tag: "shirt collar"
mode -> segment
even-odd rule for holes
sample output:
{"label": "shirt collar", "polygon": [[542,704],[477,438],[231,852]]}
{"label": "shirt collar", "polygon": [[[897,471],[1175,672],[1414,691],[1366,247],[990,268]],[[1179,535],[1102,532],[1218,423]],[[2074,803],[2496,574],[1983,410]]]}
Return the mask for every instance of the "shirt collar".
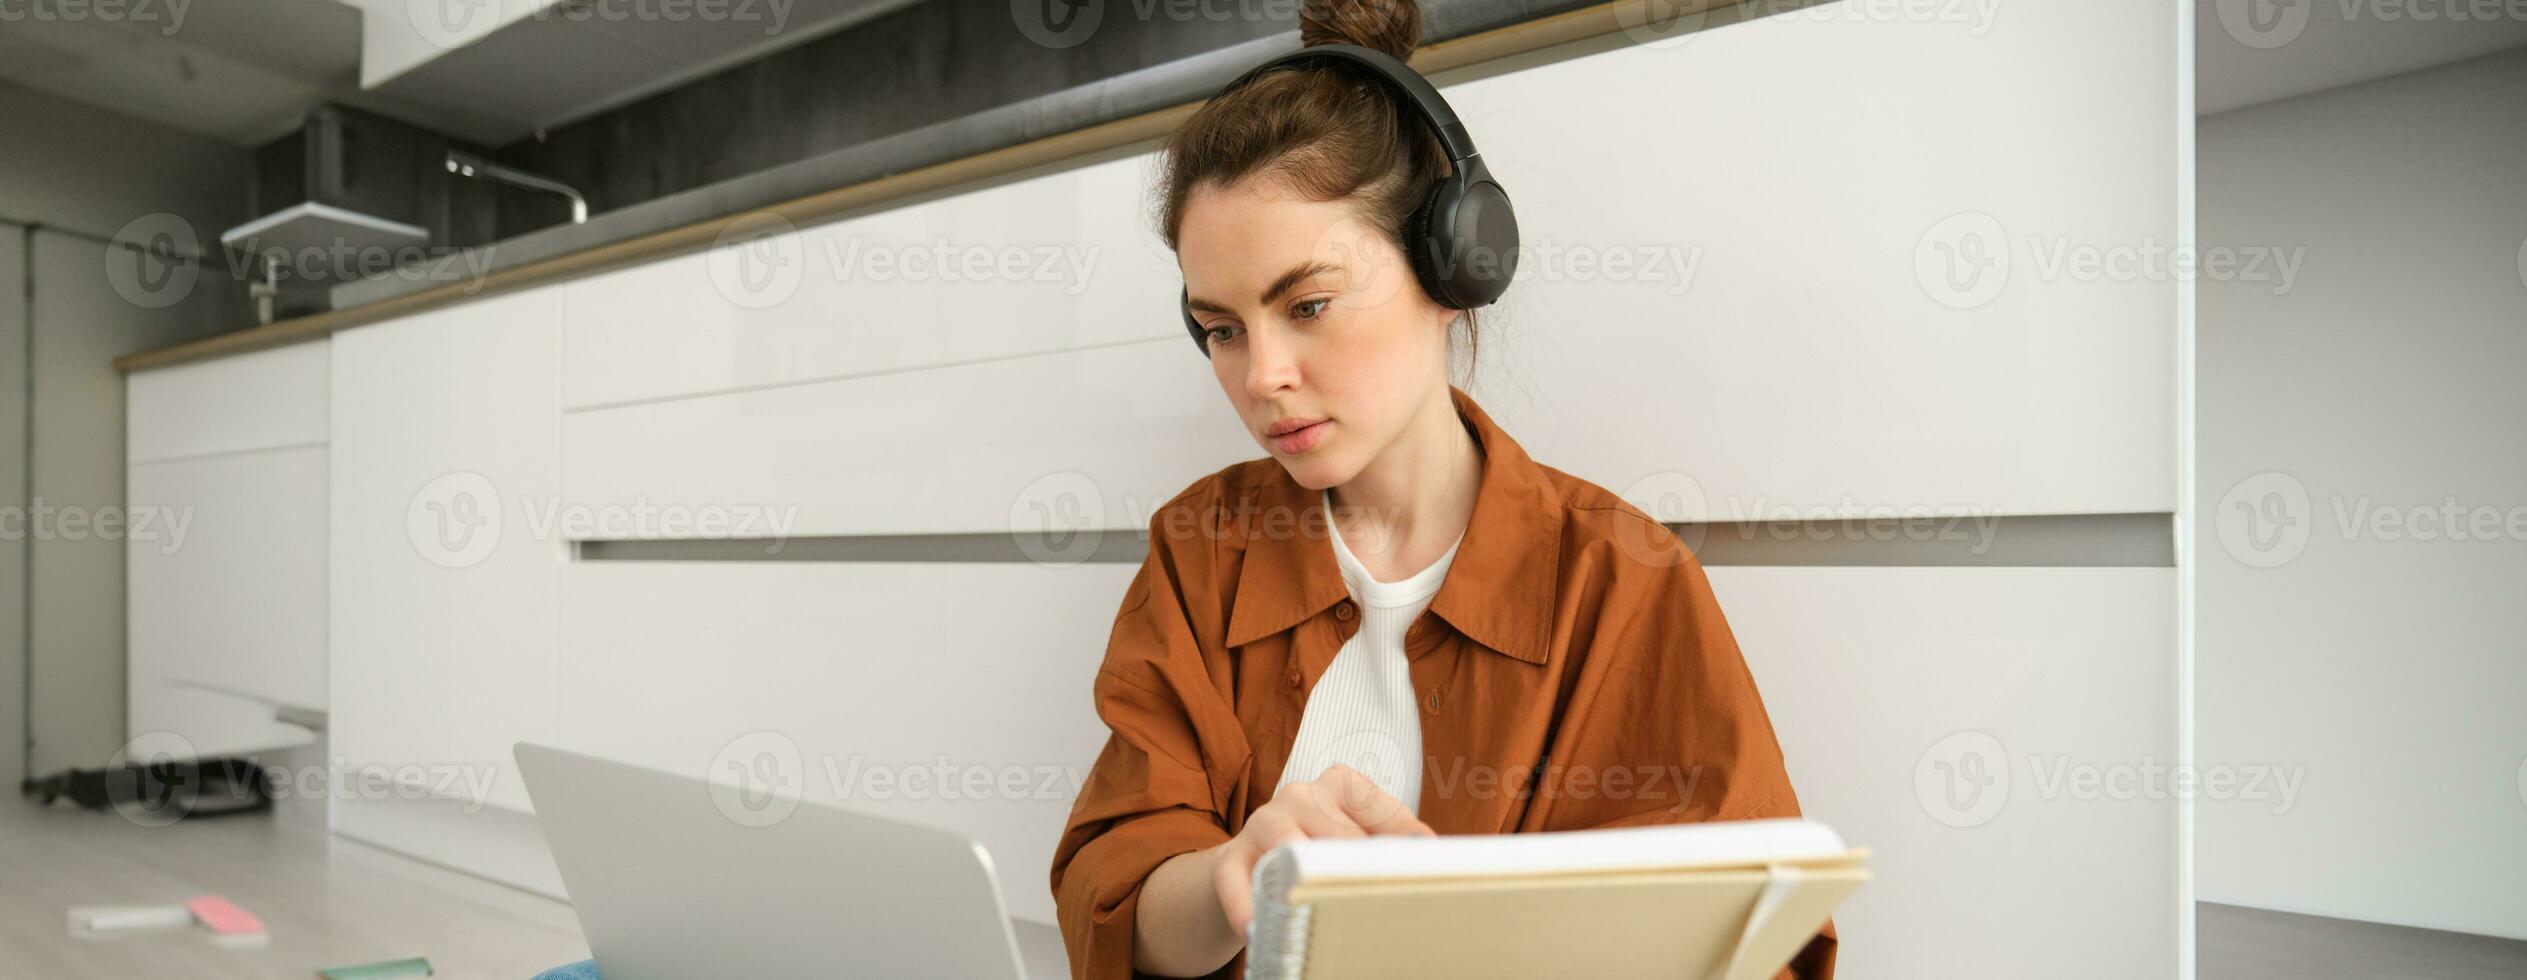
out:
{"label": "shirt collar", "polygon": [[[1546,663],[1557,593],[1563,514],[1559,494],[1541,467],[1461,389],[1450,384],[1451,403],[1482,449],[1481,483],[1471,520],[1429,609],[1455,629],[1487,648],[1530,663]],[[1302,487],[1276,462],[1266,459],[1253,469],[1260,482],[1243,490],[1243,531],[1248,537],[1226,640],[1230,647],[1242,646],[1289,628],[1350,595],[1331,547],[1330,526],[1319,491]]]}

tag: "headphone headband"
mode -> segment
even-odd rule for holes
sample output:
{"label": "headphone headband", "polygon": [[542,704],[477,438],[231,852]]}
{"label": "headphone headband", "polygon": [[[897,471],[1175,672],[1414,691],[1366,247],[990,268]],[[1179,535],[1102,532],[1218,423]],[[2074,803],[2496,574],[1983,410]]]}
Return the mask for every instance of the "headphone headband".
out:
{"label": "headphone headband", "polygon": [[1317,61],[1336,61],[1361,66],[1418,110],[1441,141],[1452,162],[1461,164],[1478,156],[1478,150],[1450,106],[1424,77],[1399,59],[1375,49],[1347,43],[1335,43],[1308,46],[1250,69],[1221,90],[1225,93],[1241,87],[1262,73],[1277,67]]}

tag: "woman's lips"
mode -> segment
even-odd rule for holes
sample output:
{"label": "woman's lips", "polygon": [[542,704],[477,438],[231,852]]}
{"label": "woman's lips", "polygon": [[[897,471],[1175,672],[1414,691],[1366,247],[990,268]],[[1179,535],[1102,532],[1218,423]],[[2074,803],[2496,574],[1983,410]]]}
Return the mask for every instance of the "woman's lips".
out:
{"label": "woman's lips", "polygon": [[1330,424],[1329,419],[1290,432],[1272,437],[1271,442],[1275,451],[1286,455],[1306,452],[1320,442]]}

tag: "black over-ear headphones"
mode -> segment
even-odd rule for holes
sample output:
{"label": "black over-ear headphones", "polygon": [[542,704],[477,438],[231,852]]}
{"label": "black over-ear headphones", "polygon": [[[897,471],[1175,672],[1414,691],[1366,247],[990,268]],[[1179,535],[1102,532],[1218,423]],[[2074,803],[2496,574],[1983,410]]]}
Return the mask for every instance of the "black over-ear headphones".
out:
{"label": "black over-ear headphones", "polygon": [[[1350,44],[1320,44],[1271,60],[1241,75],[1221,91],[1233,91],[1267,70],[1280,65],[1320,60],[1340,61],[1364,67],[1412,106],[1437,134],[1451,162],[1451,173],[1435,181],[1407,226],[1406,245],[1411,266],[1428,296],[1448,309],[1470,309],[1496,302],[1511,282],[1517,261],[1518,229],[1509,197],[1490,174],[1454,111],[1427,80],[1399,59],[1374,49]],[[1205,331],[1189,311],[1189,290],[1180,290],[1180,309],[1197,348],[1209,357]]]}

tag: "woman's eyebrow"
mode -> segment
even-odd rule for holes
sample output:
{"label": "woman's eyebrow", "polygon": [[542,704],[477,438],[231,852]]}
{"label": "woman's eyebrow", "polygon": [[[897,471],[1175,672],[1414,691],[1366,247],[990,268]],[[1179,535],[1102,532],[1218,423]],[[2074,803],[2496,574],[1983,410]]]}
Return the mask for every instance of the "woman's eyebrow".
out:
{"label": "woman's eyebrow", "polygon": [[[1258,304],[1267,304],[1296,285],[1314,276],[1328,272],[1339,271],[1341,267],[1337,264],[1320,260],[1303,263],[1293,267],[1276,278],[1257,300]],[[1198,297],[1189,298],[1187,305],[1189,309],[1207,312],[1226,313],[1231,311],[1217,303]]]}

